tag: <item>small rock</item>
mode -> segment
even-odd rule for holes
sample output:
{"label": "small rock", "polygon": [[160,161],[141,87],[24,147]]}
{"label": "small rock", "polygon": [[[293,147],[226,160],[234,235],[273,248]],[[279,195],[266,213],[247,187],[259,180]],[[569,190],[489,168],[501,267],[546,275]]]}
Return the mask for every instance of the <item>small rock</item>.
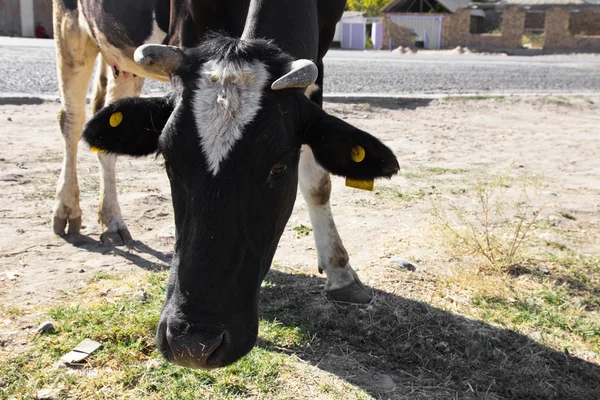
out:
{"label": "small rock", "polygon": [[390,263],[396,264],[407,270],[412,272],[416,272],[417,271],[417,267],[415,265],[408,261],[400,258],[394,257],[390,258]]}
{"label": "small rock", "polygon": [[81,270],[80,268],[78,272],[80,273],[84,273],[85,271],[85,269],[81,268]]}
{"label": "small rock", "polygon": [[393,390],[396,386],[396,384],[392,378],[392,377],[386,374],[380,374],[376,376],[378,386],[382,389],[388,391]]}
{"label": "small rock", "polygon": [[37,332],[42,334],[51,332],[54,330],[54,326],[52,322],[51,321],[47,321],[40,324],[37,329]]}
{"label": "small rock", "polygon": [[142,303],[146,303],[147,301],[147,296],[145,291],[142,287],[135,295],[135,299],[141,302]]}
{"label": "small rock", "polygon": [[59,394],[59,390],[46,389],[42,389],[37,392],[36,396],[36,400],[51,400],[58,399]]}
{"label": "small rock", "polygon": [[6,271],[6,275],[9,280],[13,280],[22,275],[19,272],[15,271]]}
{"label": "small rock", "polygon": [[10,117],[8,117],[7,120],[8,122],[12,122],[12,118]]}
{"label": "small rock", "polygon": [[550,272],[549,268],[545,265],[539,265],[538,267],[537,265],[537,270],[541,272],[546,275],[549,275],[550,273]]}
{"label": "small rock", "polygon": [[146,369],[150,370],[152,369],[156,369],[160,367],[160,361],[156,359],[151,359],[147,361],[146,365]]}
{"label": "small rock", "polygon": [[438,352],[443,353],[447,353],[450,351],[449,344],[446,342],[443,341],[436,344],[435,348]]}
{"label": "small rock", "polygon": [[53,369],[62,369],[67,368],[67,364],[61,361],[55,362],[52,366]]}
{"label": "small rock", "polygon": [[60,361],[69,364],[79,363],[86,359],[90,354],[99,349],[103,347],[101,344],[93,340],[89,339],[85,339],[77,345],[73,350],[63,356]]}

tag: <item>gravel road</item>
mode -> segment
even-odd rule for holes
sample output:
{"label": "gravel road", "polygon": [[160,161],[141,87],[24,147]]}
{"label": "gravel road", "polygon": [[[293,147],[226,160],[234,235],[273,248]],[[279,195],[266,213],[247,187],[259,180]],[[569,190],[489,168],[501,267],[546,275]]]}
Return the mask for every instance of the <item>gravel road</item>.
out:
{"label": "gravel road", "polygon": [[[485,93],[591,93],[600,91],[600,57],[575,55],[571,56],[540,56],[534,57],[432,54],[402,55],[386,52],[365,52],[332,50],[325,59],[326,77],[325,88],[326,94],[403,95]],[[20,94],[33,95],[57,95],[54,46],[52,41],[0,38],[0,95]],[[145,93],[159,93],[167,87],[156,82],[147,82]]]}

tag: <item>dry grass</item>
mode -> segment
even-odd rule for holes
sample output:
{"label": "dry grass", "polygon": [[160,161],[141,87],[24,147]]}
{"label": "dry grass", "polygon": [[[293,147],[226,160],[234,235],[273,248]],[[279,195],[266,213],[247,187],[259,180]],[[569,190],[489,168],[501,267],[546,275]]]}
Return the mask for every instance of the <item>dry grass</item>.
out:
{"label": "dry grass", "polygon": [[520,182],[516,182],[510,177],[512,166],[507,171],[487,179],[479,177],[471,194],[470,202],[465,204],[464,199],[457,203],[447,196],[439,196],[432,208],[432,214],[438,226],[440,237],[458,254],[472,254],[485,259],[489,267],[502,270],[508,270],[523,260],[522,252],[524,243],[529,237],[536,222],[551,198],[540,193],[544,182],[540,176],[527,176]]}

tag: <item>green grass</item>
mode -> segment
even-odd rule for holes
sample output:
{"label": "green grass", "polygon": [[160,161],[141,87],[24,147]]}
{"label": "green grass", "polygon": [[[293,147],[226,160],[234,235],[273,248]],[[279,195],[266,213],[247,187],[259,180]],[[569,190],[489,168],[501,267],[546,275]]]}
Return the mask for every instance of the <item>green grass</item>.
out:
{"label": "green grass", "polygon": [[446,174],[460,174],[468,172],[467,170],[463,169],[457,169],[438,167],[428,167],[430,168],[425,168],[425,171],[429,173],[437,175]]}
{"label": "green grass", "polygon": [[296,232],[297,236],[307,236],[312,232],[312,228],[308,226],[301,224],[299,225],[294,227],[293,230]]}
{"label": "green grass", "polygon": [[423,189],[419,189],[411,192],[401,192],[398,188],[390,186],[381,186],[376,188],[374,194],[375,192],[376,197],[395,200],[405,202],[411,202],[420,200],[424,198],[427,194]]}
{"label": "green grass", "polygon": [[600,324],[584,315],[578,310],[569,305],[564,294],[559,291],[547,290],[538,293],[526,300],[510,301],[503,298],[485,297],[477,297],[473,299],[473,304],[483,310],[482,316],[484,321],[489,322],[514,330],[521,332],[536,330],[549,335],[568,337],[573,335],[593,346],[600,346]]}
{"label": "green grass", "polygon": [[[66,398],[68,394],[81,398],[99,398],[190,399],[205,398],[223,399],[245,397],[252,395],[276,395],[278,388],[277,380],[281,373],[287,371],[287,356],[273,348],[291,348],[302,349],[309,344],[309,335],[301,327],[289,327],[276,320],[260,320],[260,344],[248,355],[230,367],[209,371],[200,371],[177,367],[163,360],[155,349],[154,336],[165,292],[166,272],[151,273],[144,285],[147,295],[147,302],[143,303],[130,294],[124,294],[109,301],[104,300],[90,302],[83,300],[80,305],[59,305],[49,308],[48,317],[55,322],[55,330],[52,334],[35,337],[32,349],[1,364],[0,369],[0,398],[20,397],[31,398],[42,388],[64,388]],[[99,371],[97,377],[82,378],[68,369],[56,369],[51,366],[84,338],[90,338],[103,344],[103,348],[90,356],[86,368]],[[92,281],[98,283],[112,282],[113,276],[98,274]],[[3,307],[3,311],[15,314],[11,309]],[[132,285],[131,290],[137,289]]]}

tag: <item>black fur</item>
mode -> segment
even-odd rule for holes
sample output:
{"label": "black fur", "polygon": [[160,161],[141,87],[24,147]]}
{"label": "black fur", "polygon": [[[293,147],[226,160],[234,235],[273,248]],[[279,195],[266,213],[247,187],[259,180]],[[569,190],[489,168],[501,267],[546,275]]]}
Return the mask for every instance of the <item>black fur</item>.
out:
{"label": "black fur", "polygon": [[[117,101],[97,112],[84,127],[83,136],[84,140],[91,146],[106,152],[136,156],[144,156],[156,152],[158,148],[158,139],[173,110],[170,98],[125,98]],[[109,122],[112,115],[117,112],[121,112],[124,116],[121,122],[117,127],[112,127]]]}
{"label": "black fur", "polygon": [[62,0],[64,6],[67,10],[72,11],[76,10],[77,8],[77,0]]}
{"label": "black fur", "polygon": [[[399,169],[398,161],[392,151],[373,136],[335,117],[329,115],[318,107],[313,106],[314,120],[308,128],[304,142],[310,146],[317,161],[327,170],[333,174],[350,178],[363,180],[384,177],[388,178],[398,173]],[[351,151],[356,146],[362,146],[365,151],[365,158],[359,162],[354,161],[351,156]]]}

